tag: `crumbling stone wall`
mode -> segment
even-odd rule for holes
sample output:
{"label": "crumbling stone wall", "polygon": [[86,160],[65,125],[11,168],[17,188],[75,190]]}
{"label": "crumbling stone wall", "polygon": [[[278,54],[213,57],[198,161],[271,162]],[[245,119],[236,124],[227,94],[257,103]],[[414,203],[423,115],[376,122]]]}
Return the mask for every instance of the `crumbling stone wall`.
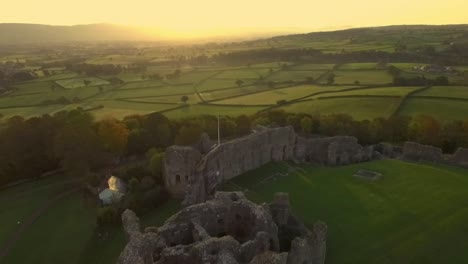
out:
{"label": "crumbling stone wall", "polygon": [[436,162],[440,162],[443,160],[442,157],[442,149],[438,148],[432,146],[424,145],[413,142],[406,142],[403,147],[403,158],[412,161],[423,161]]}
{"label": "crumbling stone wall", "polygon": [[298,160],[333,166],[350,164],[370,160],[376,157],[372,147],[364,147],[358,144],[357,139],[353,137],[343,136],[308,139],[297,136],[292,127],[266,128],[258,127],[254,133],[213,147],[211,142],[205,134],[196,147],[187,147],[173,146],[166,149],[164,176],[167,189],[175,196],[181,197],[185,195],[185,204],[189,205],[205,201],[214,194],[219,184],[239,175],[273,161]]}
{"label": "crumbling stone wall", "polygon": [[468,149],[466,148],[459,148],[451,158],[449,159],[452,164],[467,168],[468,168]]}
{"label": "crumbling stone wall", "polygon": [[345,136],[337,136],[335,137],[330,137],[307,139],[298,137],[298,142],[295,147],[296,151],[295,155],[297,159],[315,163],[322,165],[336,166],[337,165],[344,165],[371,160],[373,157],[373,146],[365,147],[360,145],[355,137]]}
{"label": "crumbling stone wall", "polygon": [[[185,208],[167,220],[164,225],[158,228],[147,228],[145,232],[141,232],[138,219],[132,211],[126,210],[122,215],[122,221],[129,241],[119,257],[118,264],[162,264],[191,263],[195,264],[214,263],[274,263],[293,264],[300,263],[323,264],[325,260],[326,236],[326,225],[320,222],[316,223],[313,230],[309,230],[294,217],[290,214],[288,194],[278,194],[272,204],[260,206],[246,199],[242,192],[217,192],[212,200]],[[279,239],[288,240],[289,248],[280,248]],[[280,234],[278,230],[282,230],[287,237]],[[280,217],[272,217],[273,213]]]}

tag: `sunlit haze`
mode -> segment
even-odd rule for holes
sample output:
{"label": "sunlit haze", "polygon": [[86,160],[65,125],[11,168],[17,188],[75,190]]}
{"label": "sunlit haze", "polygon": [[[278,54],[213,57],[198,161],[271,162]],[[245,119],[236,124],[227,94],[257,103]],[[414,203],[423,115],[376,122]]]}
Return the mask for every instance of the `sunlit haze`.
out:
{"label": "sunlit haze", "polygon": [[206,35],[210,34],[226,35],[233,32],[270,30],[285,31],[307,31],[354,27],[405,24],[455,24],[468,23],[468,17],[465,12],[468,8],[468,0],[449,0],[445,1],[435,0],[416,1],[398,0],[391,1],[359,0],[355,1],[343,0],[320,1],[302,0],[279,1],[263,0],[239,0],[235,1],[217,0],[206,0],[194,1],[190,0],[176,1],[144,0],[123,1],[107,0],[73,0],[69,1],[57,0],[16,0],[14,1],[4,1],[0,10],[0,23],[32,23],[58,25],[69,25],[99,23],[113,23],[125,25],[136,25],[156,27],[162,32],[182,36]]}

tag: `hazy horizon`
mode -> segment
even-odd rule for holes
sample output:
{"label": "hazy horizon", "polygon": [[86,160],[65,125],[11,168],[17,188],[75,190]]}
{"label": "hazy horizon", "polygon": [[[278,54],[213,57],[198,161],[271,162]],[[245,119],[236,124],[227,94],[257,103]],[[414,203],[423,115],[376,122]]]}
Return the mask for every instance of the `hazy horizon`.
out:
{"label": "hazy horizon", "polygon": [[264,0],[252,2],[241,0],[236,2],[207,0],[199,1],[168,2],[141,0],[121,3],[107,0],[97,2],[89,0],[64,2],[56,0],[33,1],[27,0],[20,0],[5,4],[0,11],[0,23],[23,23],[65,26],[102,23],[144,28],[149,33],[163,34],[168,36],[186,38],[208,36],[223,36],[247,32],[256,33],[264,31],[285,33],[289,32],[294,33],[364,27],[424,24],[436,25],[447,24],[468,24],[468,18],[463,10],[468,10],[468,2],[459,0],[437,1],[433,0],[408,2],[403,0],[395,0],[383,7],[379,1],[364,0],[351,2],[342,0],[328,1],[317,3],[301,0],[290,0],[287,5]]}

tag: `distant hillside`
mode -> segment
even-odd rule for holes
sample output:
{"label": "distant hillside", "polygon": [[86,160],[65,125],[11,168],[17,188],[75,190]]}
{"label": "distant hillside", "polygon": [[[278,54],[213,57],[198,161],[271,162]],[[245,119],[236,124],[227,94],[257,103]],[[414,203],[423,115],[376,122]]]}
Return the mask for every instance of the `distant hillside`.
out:
{"label": "distant hillside", "polygon": [[77,26],[56,26],[33,24],[26,24],[4,23],[0,25],[0,45],[8,45],[34,43],[62,42],[79,41],[122,41],[145,40],[150,40],[149,36],[134,28],[107,24],[75,25]]}

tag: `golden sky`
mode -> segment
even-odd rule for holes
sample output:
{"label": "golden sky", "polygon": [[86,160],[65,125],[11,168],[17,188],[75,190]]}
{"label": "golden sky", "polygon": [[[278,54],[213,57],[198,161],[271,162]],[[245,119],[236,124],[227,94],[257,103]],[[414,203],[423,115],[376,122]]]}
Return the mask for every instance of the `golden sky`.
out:
{"label": "golden sky", "polygon": [[203,0],[49,0],[3,0],[0,9],[0,22],[32,23],[63,25],[102,23],[115,23],[119,24],[155,26],[180,33],[187,32],[200,32],[227,31],[242,28],[266,28],[270,29],[279,28],[297,28],[307,30],[314,30],[350,27],[404,24],[453,24],[468,23],[468,0],[333,0]]}

